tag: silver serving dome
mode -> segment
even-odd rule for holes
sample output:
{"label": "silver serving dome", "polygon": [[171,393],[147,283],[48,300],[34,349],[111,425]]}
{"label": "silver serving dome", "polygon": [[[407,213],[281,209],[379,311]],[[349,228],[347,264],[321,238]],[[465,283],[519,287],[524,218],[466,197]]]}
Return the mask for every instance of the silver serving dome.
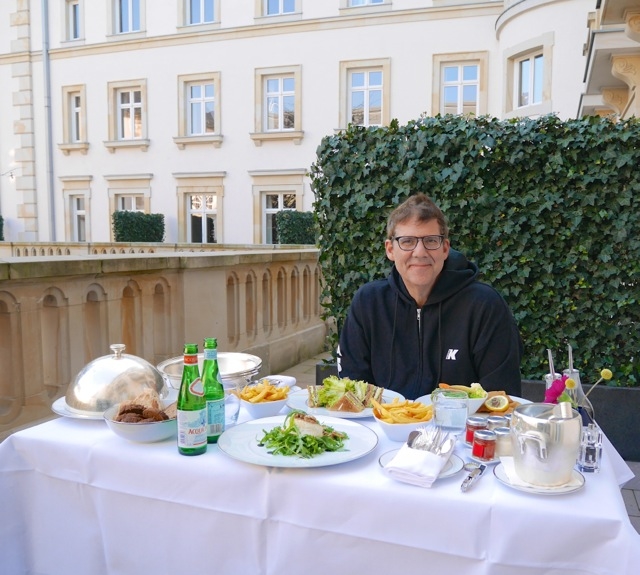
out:
{"label": "silver serving dome", "polygon": [[[245,353],[233,352],[218,352],[217,356],[221,378],[225,387],[234,387],[241,386],[251,381],[253,376],[257,375],[262,365],[262,359],[257,356]],[[170,386],[176,389],[180,389],[183,367],[183,356],[173,357],[158,364],[157,368],[160,372],[167,380]],[[199,353],[198,358],[200,373],[202,373],[203,359],[203,353]]]}
{"label": "silver serving dome", "polygon": [[65,397],[67,406],[70,411],[83,415],[102,414],[108,408],[121,402],[132,399],[148,388],[156,390],[161,398],[167,397],[169,391],[160,372],[150,363],[139,357],[123,353],[125,349],[125,344],[114,344],[109,347],[114,352],[110,355],[97,358],[86,365],[69,385]]}

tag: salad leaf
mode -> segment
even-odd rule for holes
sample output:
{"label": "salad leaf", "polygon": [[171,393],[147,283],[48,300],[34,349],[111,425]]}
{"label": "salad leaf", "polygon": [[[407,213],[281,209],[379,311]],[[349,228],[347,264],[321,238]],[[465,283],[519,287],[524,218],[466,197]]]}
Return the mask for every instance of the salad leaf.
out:
{"label": "salad leaf", "polygon": [[297,456],[304,458],[309,458],[322,453],[343,450],[345,440],[349,438],[346,433],[336,431],[329,426],[323,426],[324,432],[320,438],[312,435],[303,434],[295,424],[294,413],[303,413],[295,410],[287,415],[282,426],[275,427],[269,431],[264,430],[264,435],[258,444],[267,448],[269,452],[274,455]]}
{"label": "salad leaf", "polygon": [[487,393],[482,387],[479,383],[472,383],[470,387],[470,391],[468,393],[469,398],[482,398],[487,396]]}
{"label": "salad leaf", "polygon": [[323,380],[323,384],[318,393],[318,406],[329,406],[337,401],[348,391],[347,386],[347,382],[348,380],[340,378],[336,376],[329,376]]}

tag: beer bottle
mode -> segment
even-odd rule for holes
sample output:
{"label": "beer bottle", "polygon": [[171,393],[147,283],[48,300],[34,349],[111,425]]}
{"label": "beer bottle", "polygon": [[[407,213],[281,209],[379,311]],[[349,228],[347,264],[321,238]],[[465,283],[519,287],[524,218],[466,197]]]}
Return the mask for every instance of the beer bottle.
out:
{"label": "beer bottle", "polygon": [[204,343],[204,359],[202,377],[203,386],[207,409],[207,439],[208,443],[216,443],[220,434],[224,431],[225,421],[225,394],[219,369],[217,357],[217,340],[214,338],[205,338]]}
{"label": "beer bottle", "polygon": [[198,455],[206,452],[207,446],[206,403],[198,366],[198,345],[187,343],[184,348],[184,364],[181,384],[177,400],[178,452],[184,455]]}

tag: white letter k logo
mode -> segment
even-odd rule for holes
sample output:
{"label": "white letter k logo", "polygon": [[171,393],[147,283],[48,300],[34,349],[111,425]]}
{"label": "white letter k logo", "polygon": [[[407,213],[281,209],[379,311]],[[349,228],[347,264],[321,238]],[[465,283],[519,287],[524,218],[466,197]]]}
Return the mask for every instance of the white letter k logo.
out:
{"label": "white letter k logo", "polygon": [[459,350],[455,349],[449,349],[446,355],[445,359],[447,360],[451,360],[455,361],[456,359],[456,355]]}

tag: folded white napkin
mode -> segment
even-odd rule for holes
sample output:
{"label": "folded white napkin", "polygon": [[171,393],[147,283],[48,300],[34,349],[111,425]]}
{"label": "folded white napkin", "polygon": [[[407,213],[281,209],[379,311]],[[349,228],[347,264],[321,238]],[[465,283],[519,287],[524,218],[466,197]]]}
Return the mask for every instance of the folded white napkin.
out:
{"label": "folded white napkin", "polygon": [[[528,487],[533,487],[540,491],[545,490],[553,491],[558,489],[559,486],[549,487],[534,485],[523,480],[519,477],[515,469],[514,457],[510,456],[501,456],[500,460],[509,481],[513,486]],[[562,485],[561,488],[577,487],[581,485],[580,476],[573,473],[571,479],[568,483]]]}
{"label": "folded white napkin", "polygon": [[387,465],[385,469],[390,476],[399,481],[423,487],[429,488],[437,478],[449,459],[453,450],[443,455],[437,455],[428,451],[411,448],[405,443],[395,456]]}

